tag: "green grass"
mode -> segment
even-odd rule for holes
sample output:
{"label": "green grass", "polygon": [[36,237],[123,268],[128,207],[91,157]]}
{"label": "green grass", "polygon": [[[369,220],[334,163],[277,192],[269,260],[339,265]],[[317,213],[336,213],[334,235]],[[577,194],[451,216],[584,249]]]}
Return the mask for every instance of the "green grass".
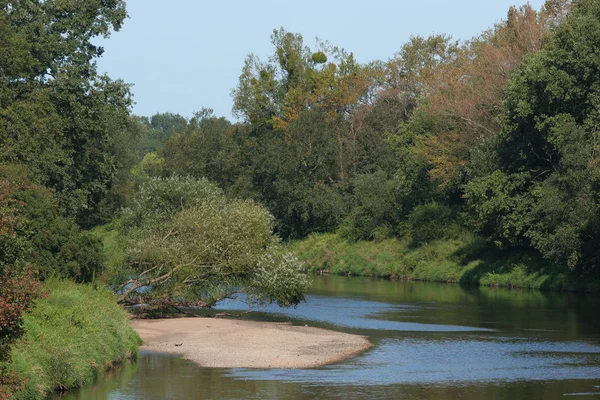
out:
{"label": "green grass", "polygon": [[567,269],[550,265],[537,255],[527,251],[518,249],[509,251],[496,249],[481,241],[474,235],[462,232],[453,238],[434,241],[416,247],[412,246],[410,238],[398,239],[393,238],[379,241],[361,241],[350,243],[342,239],[336,234],[315,234],[301,241],[293,242],[288,245],[306,265],[308,269],[314,272],[325,271],[332,274],[343,275],[375,276],[398,279],[460,283],[466,285],[478,285],[499,287],[596,292],[600,291],[600,281],[597,276],[577,275]]}
{"label": "green grass", "polygon": [[42,399],[56,390],[69,390],[91,383],[115,365],[135,358],[141,339],[129,325],[129,316],[117,303],[114,295],[104,289],[96,289],[89,285],[80,285],[67,281],[51,280],[44,285],[48,293],[47,297],[37,300],[34,309],[25,316],[24,321],[25,334],[12,349],[12,364],[10,368],[28,379],[25,390],[16,395],[15,399]]}
{"label": "green grass", "polygon": [[438,241],[416,248],[410,248],[410,239],[387,239],[375,242],[361,241],[350,243],[342,239],[337,234],[320,234],[311,236],[305,240],[292,243],[289,246],[306,265],[311,271],[326,271],[333,274],[344,275],[355,275],[457,282],[463,270],[469,267],[461,265],[451,257],[461,248],[469,238],[463,237],[450,240]]}

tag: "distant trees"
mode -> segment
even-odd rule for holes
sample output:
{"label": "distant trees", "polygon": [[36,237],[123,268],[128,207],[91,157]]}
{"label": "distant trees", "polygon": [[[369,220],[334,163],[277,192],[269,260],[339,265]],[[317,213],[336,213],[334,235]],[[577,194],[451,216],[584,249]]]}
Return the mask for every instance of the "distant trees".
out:
{"label": "distant trees", "polygon": [[407,237],[414,246],[451,237],[461,230],[473,230],[491,246],[537,252],[556,265],[565,265],[578,272],[593,271],[598,263],[598,197],[597,136],[600,63],[597,56],[600,10],[593,0],[549,0],[538,12],[529,6],[509,9],[506,20],[468,42],[457,42],[445,34],[411,38],[391,59],[362,65],[348,52],[321,40],[311,49],[300,35],[279,28],[271,35],[272,53],[266,61],[252,55],[247,58],[232,94],[239,123],[215,116],[206,108],[190,118],[167,112],[147,118],[131,116],[129,85],[96,73],[95,60],[104,51],[92,39],[119,29],[126,15],[123,1],[66,2],[50,1],[0,1],[4,13],[0,17],[0,143],[0,206],[3,228],[0,232],[0,268],[20,272],[31,265],[40,279],[55,274],[86,283],[105,272],[99,241],[81,231],[120,216],[119,240],[128,244],[122,265],[109,271],[111,282],[126,302],[209,305],[240,290],[287,306],[301,300],[305,283],[296,260],[282,249],[275,234],[285,240],[303,238],[312,233],[336,231],[347,240],[377,240],[391,236]]}
{"label": "distant trees", "polygon": [[556,264],[590,271],[599,259],[593,243],[598,234],[596,194],[596,88],[598,81],[596,53],[597,5],[591,0],[550,0],[538,12],[529,6],[509,9],[506,20],[468,42],[459,43],[444,35],[411,38],[391,60],[360,66],[348,52],[319,42],[315,51],[304,45],[302,36],[279,29],[272,34],[273,55],[265,62],[252,55],[246,60],[238,86],[233,90],[234,110],[245,122],[235,124],[213,117],[198,119],[182,134],[171,136],[160,155],[167,167],[163,172],[208,177],[223,186],[228,194],[255,199],[265,204],[277,219],[276,230],[285,238],[301,238],[313,232],[336,231],[351,240],[370,240],[391,235],[413,235],[414,244],[445,237],[443,230],[474,229],[493,246],[533,249]]}

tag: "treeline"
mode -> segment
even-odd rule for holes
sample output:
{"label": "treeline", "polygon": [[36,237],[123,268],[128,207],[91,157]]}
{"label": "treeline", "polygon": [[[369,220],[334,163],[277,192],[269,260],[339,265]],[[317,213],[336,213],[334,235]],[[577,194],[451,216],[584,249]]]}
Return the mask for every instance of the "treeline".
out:
{"label": "treeline", "polygon": [[[97,72],[95,61],[104,52],[93,40],[119,29],[127,15],[124,0],[91,0],[83,2],[3,0],[0,23],[0,281],[0,399],[27,386],[26,377],[15,371],[12,354],[28,354],[22,347],[26,326],[37,326],[38,320],[28,319],[53,299],[52,287],[70,292],[75,300],[79,286],[44,285],[52,277],[113,289],[122,303],[142,303],[158,307],[207,306],[243,290],[255,301],[274,301],[286,306],[302,300],[307,281],[299,272],[300,264],[281,244],[279,239],[330,242],[342,251],[382,252],[369,245],[382,242],[393,253],[396,239],[414,250],[445,241],[453,241],[447,253],[460,254],[466,265],[481,254],[522,254],[571,275],[598,278],[599,194],[598,136],[600,87],[600,3],[594,0],[548,0],[539,11],[527,6],[511,8],[505,21],[469,41],[459,42],[445,35],[412,38],[390,59],[362,65],[348,52],[320,40],[313,49],[305,45],[302,36],[279,29],[272,34],[273,54],[265,61],[251,54],[244,63],[238,84],[232,92],[236,122],[214,116],[210,109],[203,109],[190,119],[166,112],[149,118],[132,116],[129,85]],[[402,252],[403,269],[416,263],[412,254]],[[45,388],[62,385],[48,374],[44,376]],[[440,259],[435,274],[445,275],[448,263]],[[121,360],[124,347],[115,345],[113,355]],[[388,276],[399,272],[390,265]]]}
{"label": "treeline", "polygon": [[600,4],[592,0],[548,1],[538,12],[528,5],[510,9],[506,20],[469,41],[459,43],[444,35],[411,38],[392,59],[362,65],[348,52],[321,41],[311,50],[300,35],[276,29],[271,37],[274,53],[265,61],[251,54],[246,60],[237,87],[232,91],[238,123],[215,117],[206,108],[188,120],[170,113],[139,120],[144,132],[139,154],[143,158],[134,169],[135,178],[175,175],[205,177],[221,186],[230,196],[257,199],[276,216],[278,234],[287,239],[301,239],[313,233],[334,232],[348,240],[376,240],[392,237],[410,237],[413,246],[451,237],[461,231],[474,232],[492,249],[537,253],[549,263],[580,273],[597,273],[599,222],[598,215],[597,88],[600,77],[600,60],[595,52],[600,30]]}

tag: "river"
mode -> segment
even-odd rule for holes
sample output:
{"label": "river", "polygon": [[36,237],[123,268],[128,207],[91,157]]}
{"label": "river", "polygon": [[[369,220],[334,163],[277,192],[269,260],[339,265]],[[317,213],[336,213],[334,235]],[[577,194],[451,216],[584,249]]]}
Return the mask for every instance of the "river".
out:
{"label": "river", "polygon": [[[324,276],[315,278],[306,302],[296,308],[282,309],[271,305],[243,317],[262,320],[289,321],[295,324],[323,327],[368,336],[375,346],[353,359],[316,369],[294,370],[206,369],[175,356],[142,352],[137,363],[120,369],[94,385],[59,398],[74,399],[326,399],[529,399],[600,398],[600,296],[486,288],[468,288],[447,284],[400,282],[379,279]],[[221,310],[242,310],[244,305],[231,302],[221,305]]]}

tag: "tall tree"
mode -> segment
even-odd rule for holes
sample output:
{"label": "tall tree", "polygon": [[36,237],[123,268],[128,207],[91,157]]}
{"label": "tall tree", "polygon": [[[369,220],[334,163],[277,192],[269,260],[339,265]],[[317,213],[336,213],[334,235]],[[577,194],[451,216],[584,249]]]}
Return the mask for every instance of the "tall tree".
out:
{"label": "tall tree", "polygon": [[369,87],[369,80],[364,74],[365,70],[357,63],[352,54],[323,42],[319,42],[317,50],[313,51],[305,45],[301,35],[288,32],[282,28],[274,31],[270,38],[275,51],[267,63],[250,54],[246,60],[237,86],[232,93],[234,100],[234,113],[256,126],[286,129],[288,124],[298,118],[302,112],[315,107],[323,109],[332,115],[347,114],[357,105]]}
{"label": "tall tree", "polygon": [[501,127],[501,118],[505,113],[504,99],[506,95],[506,84],[511,75],[527,55],[539,51],[547,40],[550,30],[550,12],[545,8],[538,12],[528,5],[519,8],[511,7],[505,21],[462,46],[452,62],[442,63],[427,77],[426,84],[429,95],[422,111],[434,118],[441,120],[440,130],[429,133],[421,142],[420,151],[423,157],[432,164],[430,172],[433,178],[443,186],[461,184],[461,174],[479,174],[490,166],[481,163],[482,159],[479,153],[486,150],[487,146],[499,134]]}
{"label": "tall tree", "polygon": [[[95,213],[110,187],[117,165],[112,149],[114,134],[126,128],[131,102],[128,85],[97,73],[95,59],[103,54],[103,48],[92,43],[97,36],[109,36],[113,30],[118,30],[126,16],[125,3],[119,0],[65,1],[54,0],[38,1],[21,0],[5,1],[0,4],[4,12],[0,22],[0,43],[11,48],[17,60],[10,65],[2,66],[0,120],[0,138],[2,142],[1,163],[25,163],[33,168],[42,184],[56,189],[63,207],[85,225],[94,224]],[[14,48],[27,49],[27,56],[22,51]]]}
{"label": "tall tree", "polygon": [[[596,244],[600,234],[598,195],[600,172],[598,156],[598,136],[600,96],[600,57],[595,50],[600,46],[600,3],[592,0],[579,0],[574,2],[568,15],[555,30],[547,46],[533,57],[528,57],[510,81],[506,100],[507,113],[496,147],[500,170],[492,174],[502,179],[494,179],[497,190],[490,190],[488,177],[469,184],[472,189],[479,186],[478,196],[469,196],[475,208],[480,210],[491,209],[486,204],[504,205],[503,220],[513,226],[513,236],[536,248],[545,257],[557,263],[566,264],[573,268],[593,268],[598,265],[600,258]],[[506,231],[506,224],[496,224],[486,215],[484,220],[499,232]],[[500,199],[499,193],[508,199]]]}

